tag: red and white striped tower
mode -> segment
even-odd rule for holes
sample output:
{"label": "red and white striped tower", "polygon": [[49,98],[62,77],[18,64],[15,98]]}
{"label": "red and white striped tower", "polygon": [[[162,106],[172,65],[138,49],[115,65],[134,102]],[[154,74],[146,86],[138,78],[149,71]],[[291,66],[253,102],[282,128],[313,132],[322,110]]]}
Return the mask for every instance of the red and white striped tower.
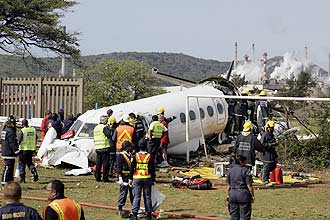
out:
{"label": "red and white striped tower", "polygon": [[263,58],[262,63],[263,66],[262,77],[261,79],[263,84],[266,84],[268,80],[267,71],[267,54],[266,50],[263,54]]}

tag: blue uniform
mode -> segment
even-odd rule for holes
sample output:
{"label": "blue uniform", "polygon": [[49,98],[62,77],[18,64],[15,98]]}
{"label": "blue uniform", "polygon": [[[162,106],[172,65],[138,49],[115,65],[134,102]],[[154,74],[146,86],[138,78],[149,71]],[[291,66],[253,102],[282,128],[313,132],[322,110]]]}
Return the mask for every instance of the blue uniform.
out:
{"label": "blue uniform", "polygon": [[10,204],[7,204],[1,208],[0,209],[0,219],[13,220],[42,220],[41,216],[38,213],[35,209],[28,207],[21,203],[14,203]]}
{"label": "blue uniform", "polygon": [[243,167],[239,165],[232,165],[227,176],[227,182],[230,188],[229,195],[229,201],[228,207],[231,218],[231,220],[251,220],[251,207],[252,195],[248,189],[248,185],[252,185],[252,176],[250,171],[247,167]]}
{"label": "blue uniform", "polygon": [[271,132],[267,131],[263,133],[261,137],[261,142],[264,147],[264,151],[265,152],[261,153],[261,159],[263,163],[263,183],[265,184],[269,183],[269,174],[276,168],[277,162],[277,158],[278,156],[275,147],[277,144],[274,134]]}
{"label": "blue uniform", "polygon": [[131,205],[133,202],[133,197],[132,188],[128,186],[129,175],[130,171],[131,161],[130,163],[131,157],[131,156],[128,152],[124,151],[123,151],[118,154],[117,161],[117,171],[118,175],[122,177],[124,183],[120,185],[120,191],[118,201],[118,211],[122,211],[122,207],[125,205],[128,193],[129,192],[130,199]]}

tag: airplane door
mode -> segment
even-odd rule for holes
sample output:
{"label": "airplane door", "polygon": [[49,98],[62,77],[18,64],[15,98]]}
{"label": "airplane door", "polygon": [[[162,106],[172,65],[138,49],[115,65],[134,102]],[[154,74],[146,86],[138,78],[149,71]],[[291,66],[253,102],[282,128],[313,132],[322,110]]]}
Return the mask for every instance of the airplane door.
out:
{"label": "airplane door", "polygon": [[228,112],[225,110],[225,106],[223,102],[225,102],[222,99],[218,98],[213,98],[213,102],[215,107],[215,111],[217,114],[217,124],[221,124],[225,123],[227,117],[226,113]]}

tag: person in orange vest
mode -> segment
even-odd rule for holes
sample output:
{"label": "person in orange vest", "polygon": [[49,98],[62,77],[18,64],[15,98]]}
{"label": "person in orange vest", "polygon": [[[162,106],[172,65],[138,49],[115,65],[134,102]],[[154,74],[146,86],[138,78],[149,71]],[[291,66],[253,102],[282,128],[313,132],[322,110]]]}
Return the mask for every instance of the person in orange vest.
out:
{"label": "person in orange vest", "polygon": [[117,151],[119,152],[122,147],[122,143],[125,141],[129,141],[132,145],[136,138],[134,132],[134,127],[133,127],[129,125],[130,119],[128,115],[123,115],[119,125],[114,132],[113,137],[112,137],[116,144]]}
{"label": "person in orange vest", "polygon": [[132,158],[129,181],[129,186],[133,187],[133,195],[132,218],[133,220],[137,220],[137,214],[140,207],[141,195],[143,190],[144,199],[146,214],[147,212],[147,220],[152,220],[152,211],[151,190],[152,186],[155,182],[156,175],[154,161],[151,154],[146,152],[147,145],[146,140],[142,139],[139,144],[140,151],[135,154]]}
{"label": "person in orange vest", "polygon": [[44,209],[44,220],[85,220],[84,213],[84,212],[80,204],[73,200],[69,198],[64,196],[64,183],[59,180],[51,180],[47,185],[47,187],[46,187],[48,199],[50,202]]}
{"label": "person in orange vest", "polygon": [[132,188],[128,186],[130,170],[131,162],[131,154],[132,146],[130,142],[129,141],[125,141],[122,145],[121,151],[118,155],[117,162],[117,164],[118,182],[120,186],[120,190],[118,200],[118,212],[120,217],[125,217],[125,213],[123,211],[123,206],[125,205],[128,193],[129,193],[129,196],[131,204],[133,203],[133,199]]}

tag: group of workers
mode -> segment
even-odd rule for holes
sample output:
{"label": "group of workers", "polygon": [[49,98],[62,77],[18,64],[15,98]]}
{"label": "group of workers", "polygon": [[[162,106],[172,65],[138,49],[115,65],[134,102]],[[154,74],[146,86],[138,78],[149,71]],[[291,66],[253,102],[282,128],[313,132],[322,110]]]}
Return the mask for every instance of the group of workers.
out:
{"label": "group of workers", "polygon": [[[233,136],[237,137],[242,130],[244,122],[247,120],[251,121],[256,127],[256,132],[261,132],[267,122],[271,117],[272,108],[268,100],[260,100],[254,101],[256,100],[238,99],[232,99],[228,101],[228,108],[229,116],[227,124],[225,130],[225,135],[226,133],[229,142],[229,138],[228,136],[232,134]],[[243,96],[247,96],[251,95],[249,89],[244,89],[241,94]],[[262,90],[257,95],[261,97],[265,97],[267,95],[266,91]]]}
{"label": "group of workers", "polygon": [[118,182],[120,185],[120,189],[118,201],[118,211],[120,216],[124,216],[123,208],[129,195],[132,206],[132,219],[137,219],[137,213],[140,206],[141,196],[143,191],[147,219],[152,219],[152,212],[151,189],[156,177],[155,170],[158,160],[158,155],[161,151],[161,162],[159,166],[164,167],[168,166],[167,147],[169,143],[168,128],[168,123],[175,119],[175,116],[168,118],[164,116],[165,109],[162,107],[157,108],[157,115],[152,115],[152,120],[147,131],[143,123],[139,113],[134,113],[124,114],[118,124],[111,109],[107,110],[107,115],[101,115],[99,124],[94,129],[94,142],[96,150],[96,159],[95,178],[97,182],[109,182],[109,177],[113,175],[114,165],[116,162],[116,171],[118,175]]}

